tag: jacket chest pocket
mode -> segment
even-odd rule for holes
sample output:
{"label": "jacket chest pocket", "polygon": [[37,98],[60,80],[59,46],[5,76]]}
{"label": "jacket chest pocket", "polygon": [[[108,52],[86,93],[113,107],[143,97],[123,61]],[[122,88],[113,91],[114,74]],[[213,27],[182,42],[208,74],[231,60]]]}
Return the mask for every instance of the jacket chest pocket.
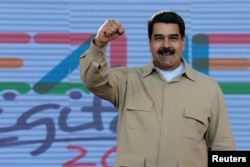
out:
{"label": "jacket chest pocket", "polygon": [[149,129],[150,125],[150,119],[151,111],[153,106],[153,102],[148,100],[149,101],[145,101],[137,100],[139,101],[134,100],[130,100],[127,105],[128,123],[129,128],[137,130],[145,130]]}
{"label": "jacket chest pocket", "polygon": [[205,111],[204,113],[202,110],[194,109],[185,109],[182,124],[183,136],[187,138],[195,140],[199,142],[204,136],[207,130],[208,126],[208,116]]}

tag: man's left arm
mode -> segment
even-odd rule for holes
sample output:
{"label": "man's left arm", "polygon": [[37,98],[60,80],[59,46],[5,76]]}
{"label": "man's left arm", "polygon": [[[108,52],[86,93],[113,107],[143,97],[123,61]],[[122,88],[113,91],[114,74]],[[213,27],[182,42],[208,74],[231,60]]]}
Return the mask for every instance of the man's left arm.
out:
{"label": "man's left arm", "polygon": [[218,84],[217,86],[216,86],[215,98],[211,100],[213,101],[211,108],[211,115],[210,122],[206,136],[206,140],[209,148],[213,151],[230,150],[235,150],[235,144],[233,135],[228,115],[225,104],[224,96],[222,91]]}

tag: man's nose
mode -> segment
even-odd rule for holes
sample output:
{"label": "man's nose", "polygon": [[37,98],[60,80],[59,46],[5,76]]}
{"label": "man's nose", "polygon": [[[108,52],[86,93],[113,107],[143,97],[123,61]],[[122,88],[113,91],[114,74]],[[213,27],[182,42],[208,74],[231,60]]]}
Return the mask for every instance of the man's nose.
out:
{"label": "man's nose", "polygon": [[167,38],[165,38],[163,42],[163,46],[167,48],[168,47],[171,45],[169,39]]}

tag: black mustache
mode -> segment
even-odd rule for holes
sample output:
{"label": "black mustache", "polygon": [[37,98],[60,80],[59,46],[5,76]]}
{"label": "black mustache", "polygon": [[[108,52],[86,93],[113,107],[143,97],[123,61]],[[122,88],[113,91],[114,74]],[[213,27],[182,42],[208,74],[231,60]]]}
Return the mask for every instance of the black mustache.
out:
{"label": "black mustache", "polygon": [[175,52],[176,51],[172,48],[168,48],[164,47],[162,49],[161,47],[158,51],[158,54],[174,54]]}

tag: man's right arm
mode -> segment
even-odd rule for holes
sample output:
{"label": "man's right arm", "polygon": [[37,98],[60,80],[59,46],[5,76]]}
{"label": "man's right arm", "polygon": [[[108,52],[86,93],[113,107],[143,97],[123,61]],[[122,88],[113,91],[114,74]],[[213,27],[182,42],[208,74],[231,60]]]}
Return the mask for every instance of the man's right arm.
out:
{"label": "man's right arm", "polygon": [[119,76],[114,73],[110,72],[112,70],[109,70],[106,59],[106,48],[109,42],[115,39],[124,34],[125,30],[118,21],[110,19],[104,22],[104,23],[99,29],[95,38],[91,41],[90,48],[81,56],[80,61],[80,73],[82,81],[88,89],[98,96],[102,98],[111,101],[115,105],[115,97],[118,91],[116,85],[119,80]]}
{"label": "man's right arm", "polygon": [[119,95],[124,93],[125,86],[127,77],[127,71],[126,67],[121,67],[109,68],[106,60],[106,56],[105,54],[106,50],[106,46],[101,49],[96,46],[92,41],[90,45],[90,48],[81,56],[80,61],[80,73],[81,79],[84,85],[92,92],[97,96],[101,98],[109,101],[115,105],[116,106],[120,105],[119,104]]}
{"label": "man's right arm", "polygon": [[92,40],[89,48],[80,58],[80,73],[81,79],[84,85],[92,92],[98,96],[105,99],[110,100],[110,96],[107,92],[111,92],[113,91],[109,90],[107,85],[109,84],[107,73],[108,69],[108,65],[107,65],[105,53],[106,51],[106,46],[102,48],[101,49],[94,44],[93,40]]}

